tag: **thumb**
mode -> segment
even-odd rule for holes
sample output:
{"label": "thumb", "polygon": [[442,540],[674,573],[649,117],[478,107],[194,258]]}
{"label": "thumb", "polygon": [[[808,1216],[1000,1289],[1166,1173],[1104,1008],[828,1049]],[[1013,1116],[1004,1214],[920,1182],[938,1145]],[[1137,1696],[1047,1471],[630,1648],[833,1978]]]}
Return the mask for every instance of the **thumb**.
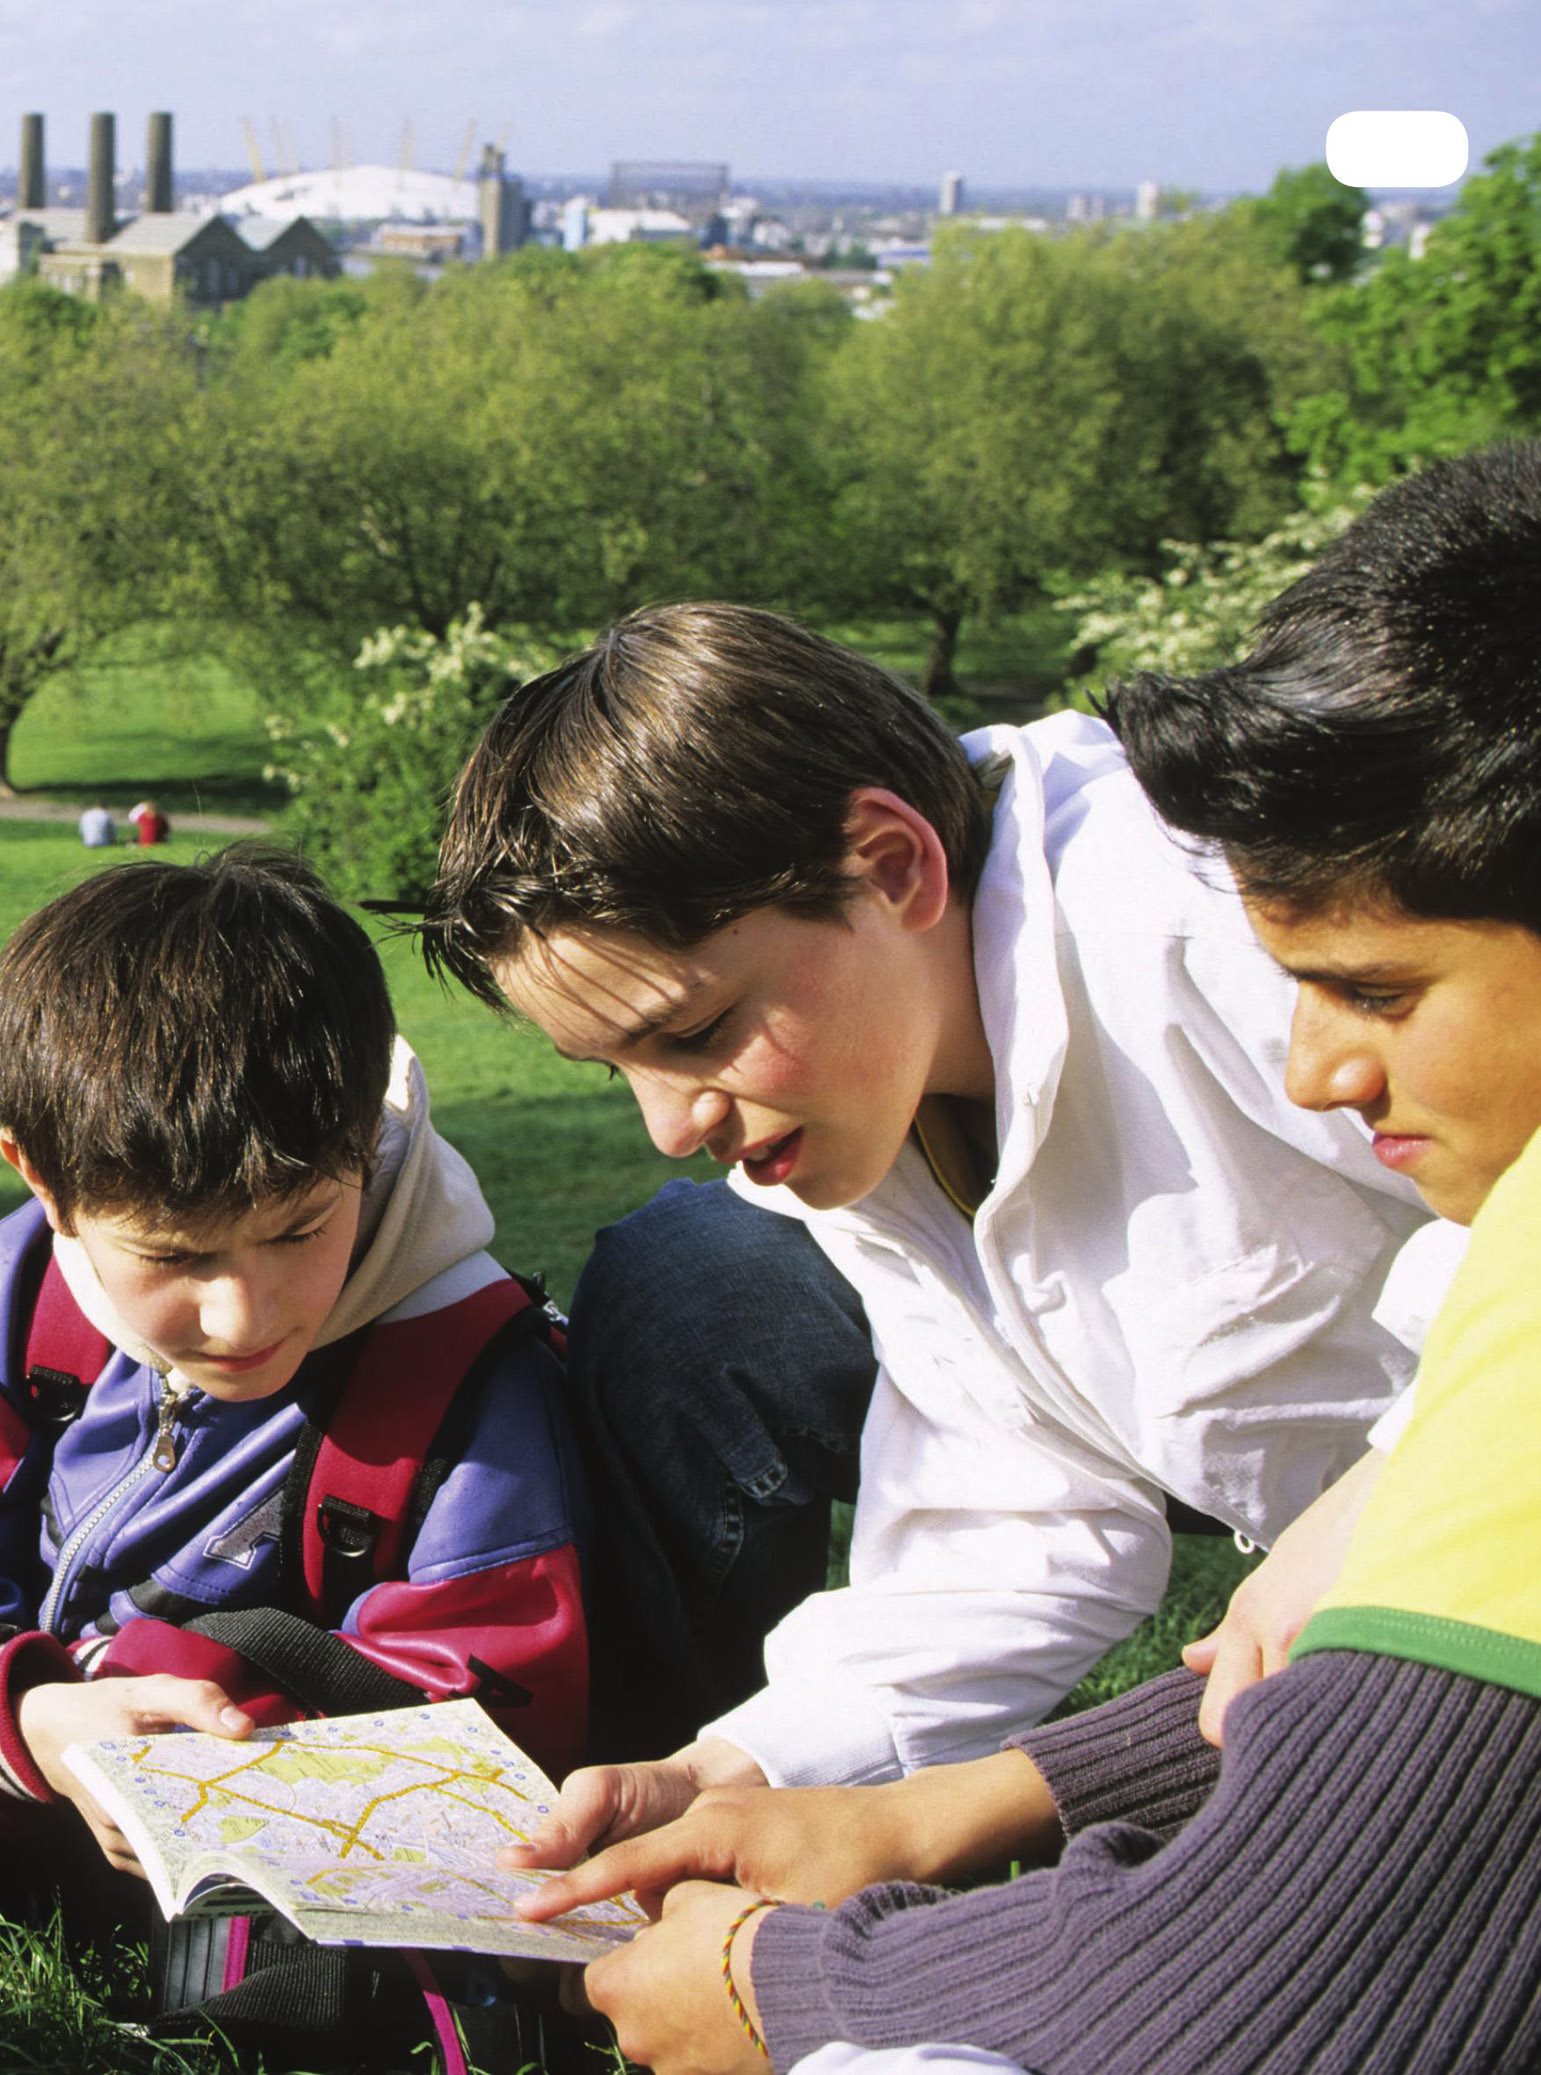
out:
{"label": "thumb", "polygon": [[1218,1650],[1202,1696],[1198,1717],[1198,1727],[1205,1740],[1217,1748],[1223,1747],[1224,1720],[1231,1700],[1263,1676],[1263,1666],[1259,1650],[1249,1634],[1242,1633],[1226,1638]]}
{"label": "thumb", "polygon": [[1222,1630],[1218,1627],[1204,1636],[1194,1639],[1183,1646],[1181,1653],[1182,1662],[1187,1669],[1197,1675],[1207,1677],[1213,1669],[1218,1657]]}
{"label": "thumb", "polygon": [[554,1806],[523,1845],[510,1846],[501,1856],[518,1867],[571,1868],[614,1821],[621,1798],[619,1767],[592,1767],[575,1772],[564,1785]]}
{"label": "thumb", "polygon": [[147,1730],[170,1725],[234,1739],[249,1737],[256,1725],[254,1719],[229,1698],[223,1688],[211,1680],[191,1680],[168,1674],[145,1679],[136,1710]]}

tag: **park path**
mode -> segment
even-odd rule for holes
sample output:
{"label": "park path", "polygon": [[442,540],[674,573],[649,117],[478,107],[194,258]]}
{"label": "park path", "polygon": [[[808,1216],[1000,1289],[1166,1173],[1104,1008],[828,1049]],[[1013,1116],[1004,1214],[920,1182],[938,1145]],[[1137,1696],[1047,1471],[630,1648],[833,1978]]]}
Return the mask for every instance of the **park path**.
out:
{"label": "park path", "polygon": [[[36,821],[59,821],[78,822],[81,811],[81,804],[25,795],[0,798],[0,818]],[[265,834],[271,826],[266,819],[248,816],[178,812],[174,825],[176,833]]]}

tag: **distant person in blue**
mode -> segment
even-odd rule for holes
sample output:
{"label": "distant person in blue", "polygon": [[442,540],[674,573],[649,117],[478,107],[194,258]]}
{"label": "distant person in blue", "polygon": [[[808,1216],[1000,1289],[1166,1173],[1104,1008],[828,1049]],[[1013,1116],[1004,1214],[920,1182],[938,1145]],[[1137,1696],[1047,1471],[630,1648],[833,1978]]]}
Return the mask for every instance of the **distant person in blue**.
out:
{"label": "distant person in blue", "polygon": [[78,824],[82,844],[88,848],[113,848],[117,842],[116,826],[110,810],[100,801],[84,810]]}

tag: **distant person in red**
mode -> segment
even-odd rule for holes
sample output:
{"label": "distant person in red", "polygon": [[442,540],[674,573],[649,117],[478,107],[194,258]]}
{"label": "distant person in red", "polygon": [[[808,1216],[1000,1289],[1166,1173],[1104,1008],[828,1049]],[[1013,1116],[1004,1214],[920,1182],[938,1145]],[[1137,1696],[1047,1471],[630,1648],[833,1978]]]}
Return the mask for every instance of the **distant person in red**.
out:
{"label": "distant person in red", "polygon": [[137,841],[140,846],[151,846],[166,841],[171,833],[168,819],[152,800],[146,799],[129,811],[128,818],[137,830]]}

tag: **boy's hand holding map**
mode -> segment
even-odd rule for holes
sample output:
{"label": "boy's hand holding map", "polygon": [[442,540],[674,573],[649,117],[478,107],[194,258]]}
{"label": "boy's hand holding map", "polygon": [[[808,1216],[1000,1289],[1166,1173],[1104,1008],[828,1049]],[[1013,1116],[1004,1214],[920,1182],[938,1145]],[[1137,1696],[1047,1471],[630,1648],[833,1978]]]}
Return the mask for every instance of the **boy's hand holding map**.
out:
{"label": "boy's hand holding map", "polygon": [[498,1869],[494,1857],[503,1846],[522,1844],[556,1798],[556,1788],[471,1700],[262,1728],[246,1741],[200,1734],[139,1735],[70,1746],[63,1760],[129,1838],[164,1914],[236,1914],[264,1901],[317,1943],[445,1949],[583,1963],[642,1928],[645,1918],[630,1898],[579,1909],[545,1925],[517,1916],[514,1905],[546,1876]]}

